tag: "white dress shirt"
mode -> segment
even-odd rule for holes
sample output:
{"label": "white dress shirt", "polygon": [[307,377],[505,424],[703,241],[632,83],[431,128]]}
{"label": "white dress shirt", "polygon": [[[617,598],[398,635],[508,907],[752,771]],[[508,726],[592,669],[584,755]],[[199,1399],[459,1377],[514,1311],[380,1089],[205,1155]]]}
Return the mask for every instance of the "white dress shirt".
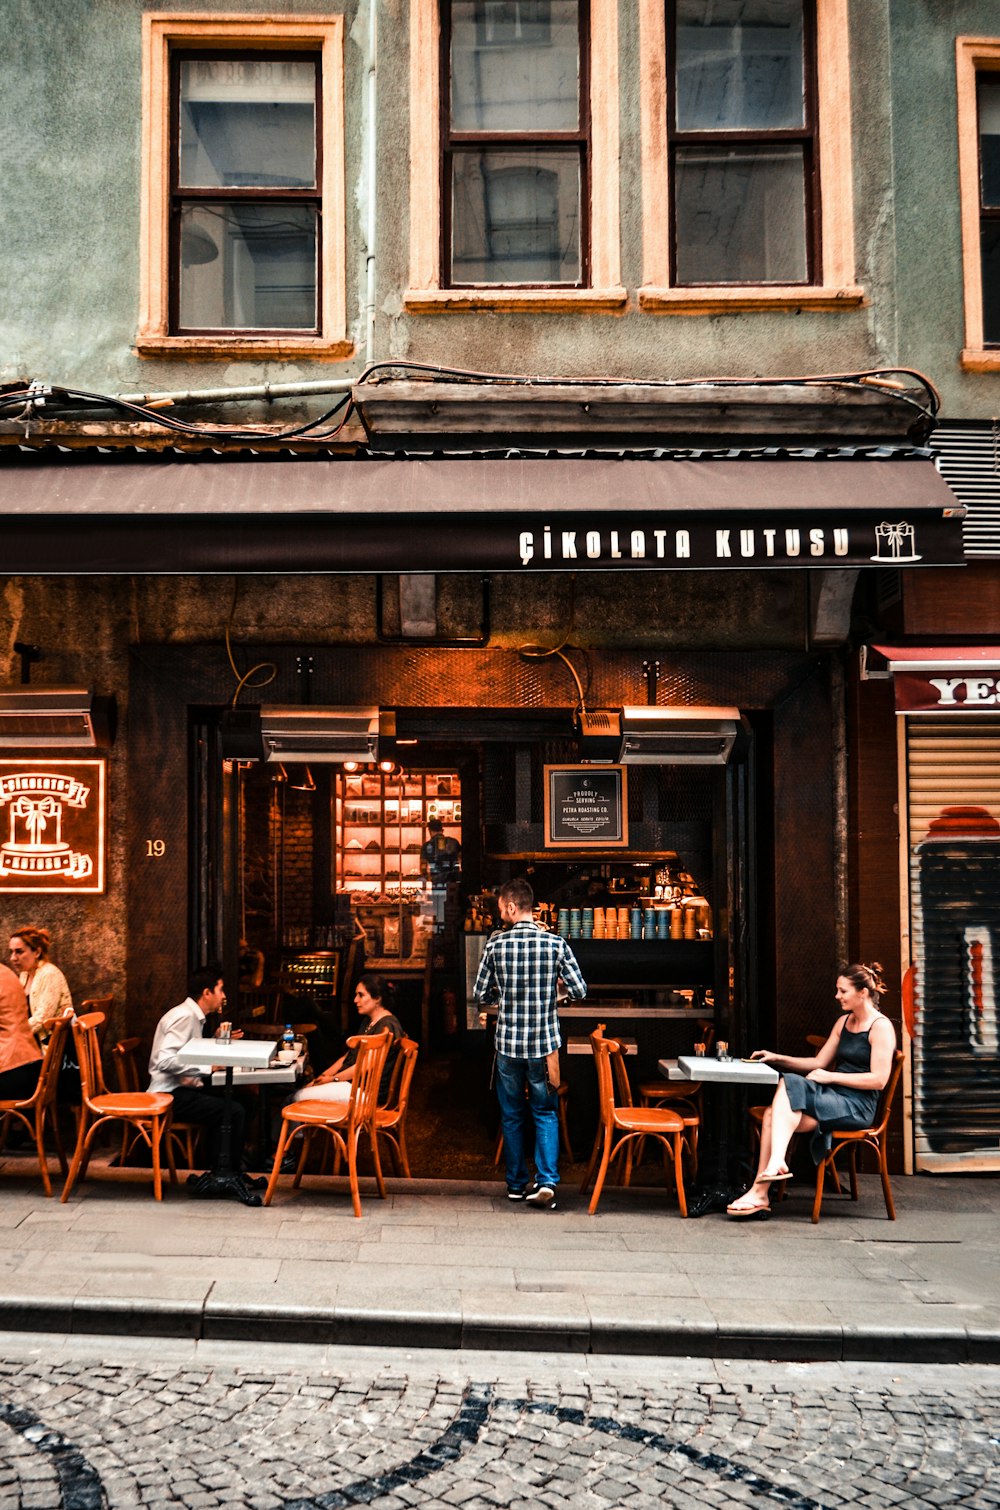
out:
{"label": "white dress shirt", "polygon": [[212,1062],[209,1056],[204,1066],[178,1063],[176,1056],[178,1051],[191,1040],[202,1037],[205,1015],[194,1000],[189,997],[180,1004],[169,1010],[161,1017],[154,1036],[149,1064],[150,1082],[149,1090],[153,1092],[170,1092],[183,1083],[192,1083],[192,1078],[211,1074]]}

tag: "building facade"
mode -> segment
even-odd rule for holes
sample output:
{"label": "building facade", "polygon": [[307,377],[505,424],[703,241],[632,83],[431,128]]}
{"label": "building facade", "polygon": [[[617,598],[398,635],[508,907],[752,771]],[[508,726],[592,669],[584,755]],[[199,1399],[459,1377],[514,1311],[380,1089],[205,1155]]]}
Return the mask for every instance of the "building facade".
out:
{"label": "building facade", "polygon": [[[451,924],[509,874],[527,872],[546,901],[596,875],[605,908],[627,897],[630,932],[595,963],[607,1000],[661,1009],[643,1052],[676,1053],[706,1014],[736,1047],[798,1045],[830,1024],[837,963],[879,957],[913,1068],[894,1158],[942,1168],[983,1154],[996,1108],[982,1085],[995,1066],[991,877],[971,909],[945,1011],[974,1042],[934,1098],[922,1046],[928,943],[912,781],[917,714],[898,711],[900,652],[929,645],[948,678],[1000,640],[991,509],[996,507],[997,268],[1000,35],[992,5],[858,0],[420,0],[281,8],[65,3],[53,17],[7,6],[0,490],[9,536],[2,616],[10,710],[3,773],[97,759],[106,800],[103,876],[6,875],[9,926],[44,921],[78,994],[115,994],[114,1031],[147,1034],[194,964],[219,956],[234,977],[243,937],[276,977],[296,954],[332,948],[352,894],[375,960],[410,984],[416,1024],[432,1037],[479,1028],[461,1005],[465,940],[437,954],[415,925],[421,831],[436,808],[462,842],[463,878]],[[363,781],[313,752],[310,790],[270,778],[296,762],[240,762],[223,717],[262,706],[391,711],[393,772]],[[665,746],[624,759],[628,845],[556,845],[546,812],[550,768],[588,765],[585,713],[661,709]],[[24,745],[25,688],[114,698],[117,727],[96,745]],[[677,891],[703,908],[698,936],[634,958],[630,916]],[[678,763],[672,710],[727,709],[740,730],[726,760]],[[10,851],[56,844],[33,807],[16,832],[10,787]],[[966,700],[922,723],[970,745]],[[977,775],[938,808],[991,806]],[[969,768],[993,738],[991,705],[983,703]],[[973,1126],[947,1110],[971,1084],[979,1097]]]}

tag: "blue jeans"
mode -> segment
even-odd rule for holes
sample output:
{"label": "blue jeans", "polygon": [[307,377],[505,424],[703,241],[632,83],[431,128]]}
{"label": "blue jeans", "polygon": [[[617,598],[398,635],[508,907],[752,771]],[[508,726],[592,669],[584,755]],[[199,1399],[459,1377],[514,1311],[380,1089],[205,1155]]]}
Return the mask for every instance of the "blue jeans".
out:
{"label": "blue jeans", "polygon": [[545,1057],[529,1059],[511,1058],[498,1052],[496,1063],[496,1082],[500,1110],[507,1184],[514,1189],[524,1188],[529,1181],[525,1142],[525,1129],[529,1114],[534,1124],[534,1157],[537,1184],[554,1187],[560,1182],[557,1165],[559,1148],[558,1096],[548,1088]]}

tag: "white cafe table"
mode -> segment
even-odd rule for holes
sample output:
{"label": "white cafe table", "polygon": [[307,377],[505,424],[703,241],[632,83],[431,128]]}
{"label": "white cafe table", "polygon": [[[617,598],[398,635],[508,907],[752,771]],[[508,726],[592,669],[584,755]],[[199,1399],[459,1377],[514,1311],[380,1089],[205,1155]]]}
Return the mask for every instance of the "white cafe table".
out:
{"label": "white cafe table", "polygon": [[[725,1085],[736,1088],[777,1084],[780,1077],[772,1067],[757,1061],[747,1062],[740,1059],[720,1060],[713,1056],[682,1055],[676,1060],[659,1060],[660,1071],[672,1082],[697,1082],[708,1086]],[[730,1096],[722,1096],[717,1104],[715,1121],[716,1161],[719,1179],[728,1184],[731,1178],[730,1160],[733,1114]]]}
{"label": "white cafe table", "polygon": [[[262,1067],[256,1066],[236,1066],[232,1068],[233,1085],[238,1088],[268,1087],[278,1085],[294,1085],[301,1074],[304,1060],[302,1055],[297,1055],[293,1061],[287,1063],[276,1060]],[[225,1086],[227,1070],[215,1069],[212,1075],[212,1085]]]}
{"label": "white cafe table", "polygon": [[223,1072],[224,1094],[224,1114],[220,1130],[217,1168],[198,1175],[189,1176],[187,1183],[192,1195],[204,1199],[234,1199],[251,1206],[261,1206],[260,1194],[249,1187],[241,1172],[233,1168],[231,1140],[232,1096],[234,1070],[265,1072],[271,1064],[279,1046],[275,1040],[235,1039],[223,1044],[216,1039],[192,1039],[176,1053],[178,1063],[191,1067],[192,1072],[208,1076],[216,1066]]}
{"label": "white cafe table", "polygon": [[678,1076],[668,1075],[671,1080],[675,1078],[711,1084],[752,1085],[776,1085],[780,1077],[772,1067],[758,1061],[751,1062],[738,1059],[720,1060],[711,1056],[682,1056],[677,1059]]}

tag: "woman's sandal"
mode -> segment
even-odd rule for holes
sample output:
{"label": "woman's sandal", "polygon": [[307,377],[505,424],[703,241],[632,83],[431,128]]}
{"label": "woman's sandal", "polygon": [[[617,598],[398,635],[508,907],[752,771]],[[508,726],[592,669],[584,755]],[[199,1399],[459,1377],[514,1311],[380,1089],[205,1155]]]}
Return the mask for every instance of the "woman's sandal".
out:
{"label": "woman's sandal", "polygon": [[756,1220],[760,1221],[769,1219],[771,1212],[770,1205],[766,1202],[760,1202],[750,1205],[741,1206],[737,1203],[733,1203],[727,1206],[727,1215],[731,1218],[743,1220]]}
{"label": "woman's sandal", "polygon": [[792,1173],[787,1168],[773,1173],[766,1171],[762,1172],[757,1178],[759,1183],[773,1183],[779,1181],[791,1180],[793,1177]]}

